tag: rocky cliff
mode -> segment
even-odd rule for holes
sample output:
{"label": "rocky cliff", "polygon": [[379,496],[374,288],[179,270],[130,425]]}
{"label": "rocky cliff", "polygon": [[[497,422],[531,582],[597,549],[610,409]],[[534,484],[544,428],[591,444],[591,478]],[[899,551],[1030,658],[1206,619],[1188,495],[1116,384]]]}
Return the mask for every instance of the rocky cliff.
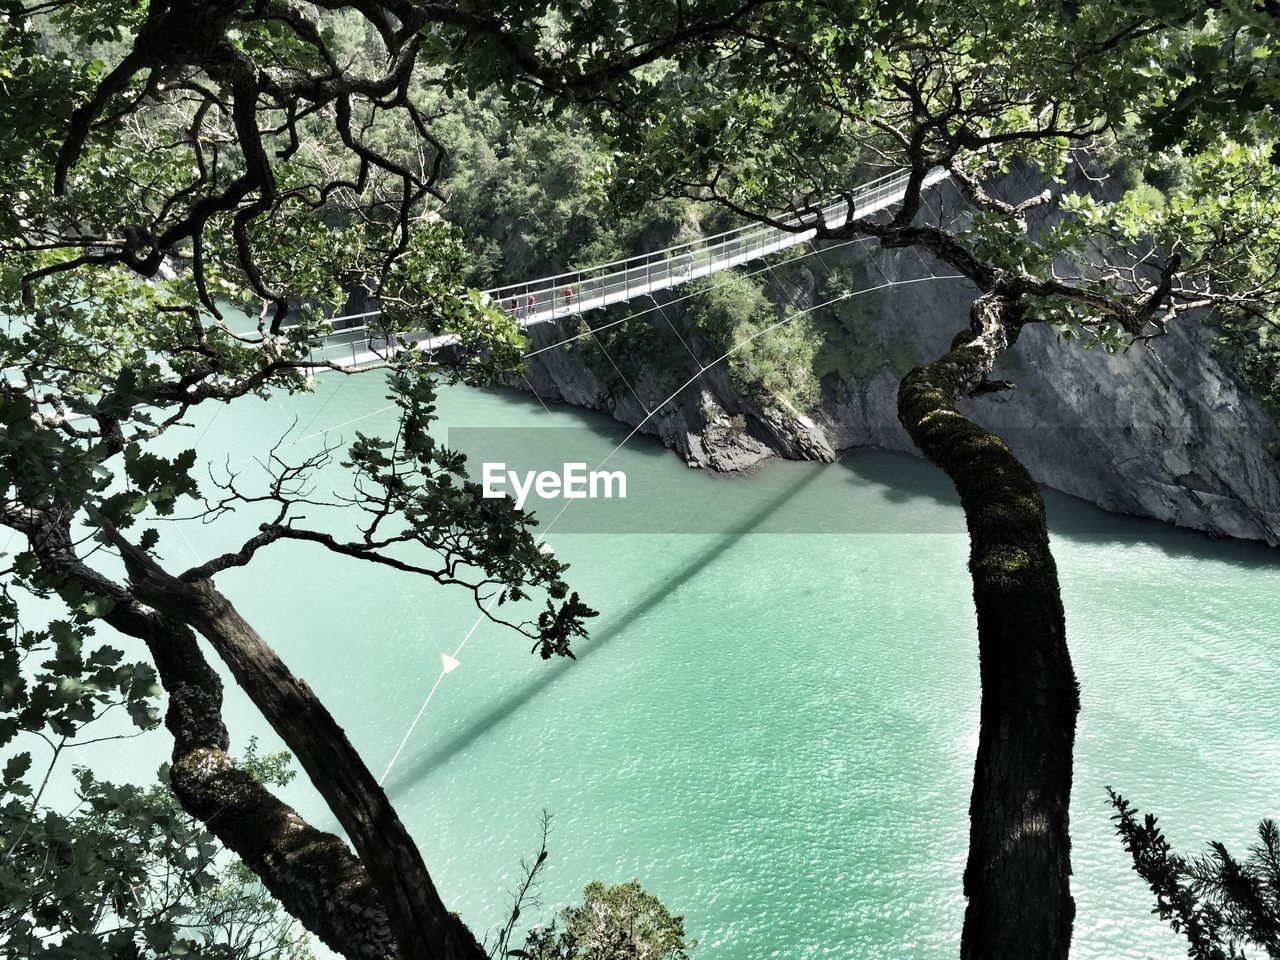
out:
{"label": "rocky cliff", "polygon": [[[630,317],[596,336],[579,320],[531,329],[532,350],[577,337],[570,344],[535,354],[526,381],[543,399],[604,411],[659,438],[693,466],[725,471],[746,471],[769,457],[829,460],[858,447],[915,453],[895,416],[897,382],[904,370],[941,353],[966,320],[974,289],[964,280],[924,278],[951,272],[911,251],[873,251],[865,244],[853,244],[761,273],[775,301],[800,310],[832,298],[836,277],[854,277],[864,293],[809,315],[825,345],[812,372],[818,385],[813,402],[800,405],[779,394],[747,389],[731,372],[734,358],[713,363],[727,348],[703,330],[693,300],[677,289],[659,303],[637,300],[618,313],[588,317],[592,328]],[[1018,389],[967,402],[964,412],[1006,439],[1039,482],[1112,511],[1152,517],[1214,534],[1280,544],[1280,431],[1227,362],[1208,323],[1187,318],[1159,340],[1114,356],[1060,340],[1050,328],[1031,326],[996,370]]]}

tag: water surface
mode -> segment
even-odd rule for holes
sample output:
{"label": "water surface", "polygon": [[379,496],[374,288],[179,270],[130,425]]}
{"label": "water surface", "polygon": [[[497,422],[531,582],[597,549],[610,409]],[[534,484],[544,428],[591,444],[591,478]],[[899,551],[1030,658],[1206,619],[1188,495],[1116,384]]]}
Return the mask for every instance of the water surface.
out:
{"label": "water surface", "polygon": [[[499,925],[521,858],[535,852],[540,810],[554,815],[542,915],[577,897],[586,881],[639,879],[685,919],[702,958],[822,957],[927,960],[956,957],[978,699],[976,645],[961,514],[946,477],[914,459],[863,452],[834,465],[775,463],[745,481],[696,472],[646,438],[635,438],[609,462],[629,474],[627,502],[576,501],[547,536],[578,591],[602,612],[575,662],[541,662],[524,639],[486,624],[468,640],[387,782],[398,811],[415,835],[446,902],[480,932]],[[1082,699],[1073,815],[1078,960],[1182,956],[1178,943],[1149,913],[1149,897],[1112,833],[1103,787],[1109,783],[1160,815],[1175,841],[1188,850],[1211,835],[1243,848],[1260,816],[1277,816],[1280,572],[1268,550],[1105,514],[1064,496],[1048,497]],[[452,652],[476,621],[475,607],[463,593],[297,545],[278,545],[247,569],[220,575],[221,587],[330,708],[376,773],[382,771],[439,672],[440,652]],[[362,377],[325,379],[314,395],[205,413],[189,435],[238,464],[265,450],[293,423],[286,456],[313,452],[321,440],[392,424],[381,383]],[[627,435],[600,415],[543,406],[523,396],[458,388],[445,390],[440,409],[458,444],[526,463],[573,457],[594,466]],[[232,532],[188,523],[165,543],[174,566],[231,544]],[[227,714],[237,743],[254,733],[276,742],[247,700],[232,690]],[[118,758],[118,769],[149,770],[168,745],[162,732]],[[310,789],[296,782],[289,798],[320,824],[332,822]]]}

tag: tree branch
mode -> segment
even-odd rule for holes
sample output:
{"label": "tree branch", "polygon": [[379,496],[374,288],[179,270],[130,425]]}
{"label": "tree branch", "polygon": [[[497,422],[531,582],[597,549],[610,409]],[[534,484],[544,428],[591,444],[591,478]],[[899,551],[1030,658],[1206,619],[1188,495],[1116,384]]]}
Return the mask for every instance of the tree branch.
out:
{"label": "tree branch", "polygon": [[342,730],[307,684],[297,678],[209,580],[186,582],[168,574],[146,554],[123,538],[105,518],[97,517],[102,531],[121,553],[137,596],[166,614],[190,625],[212,644],[246,693],[284,740],[344,828],[379,894],[403,956],[436,960],[480,960],[484,955],[474,936],[459,919],[445,908],[416,846],[386,796]]}
{"label": "tree branch", "polygon": [[179,619],[161,612],[85,564],[77,556],[66,521],[36,510],[7,507],[2,522],[23,533],[46,570],[56,580],[112,601],[112,608],[103,618],[112,628],[146,643],[169,700],[165,723],[173,737],[171,784],[182,805],[257,874],[270,892],[328,946],[347,957],[374,960],[399,956],[382,898],[362,865],[339,837],[317,830],[255,779],[236,767],[228,754],[229,737],[222,717],[222,683],[208,664],[191,629]]}

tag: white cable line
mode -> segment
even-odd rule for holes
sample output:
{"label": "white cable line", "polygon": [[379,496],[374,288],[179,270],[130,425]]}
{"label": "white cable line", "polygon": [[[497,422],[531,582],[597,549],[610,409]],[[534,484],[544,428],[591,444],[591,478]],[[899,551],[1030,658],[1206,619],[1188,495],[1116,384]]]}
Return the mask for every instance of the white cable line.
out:
{"label": "white cable line", "polygon": [[646,409],[646,405],[630,382],[622,372],[594,331],[590,326],[590,323],[584,317],[583,320],[595,343],[604,354],[627,387],[642,409]]}
{"label": "white cable line", "polygon": [[701,362],[692,350],[689,344],[681,334],[669,317],[662,305],[655,298],[654,302],[657,307],[660,314],[669,327],[679,340],[695,363],[701,366]]}
{"label": "white cable line", "polygon": [[329,404],[340,392],[345,385],[349,378],[344,377],[339,380],[337,385],[312,416],[298,431],[304,431],[312,425]]}
{"label": "white cable line", "polygon": [[224,403],[216,408],[205,427],[196,439],[193,446],[198,448],[220,414],[230,404]]}
{"label": "white cable line", "polygon": [[[659,309],[656,299],[653,306],[631,313],[624,317],[599,326],[594,331],[602,331],[651,313]],[[525,359],[588,337],[589,333],[581,333],[537,349],[525,354]],[[673,305],[693,298],[703,291],[697,291],[668,301],[667,305]],[[727,284],[732,282],[732,277],[728,277],[711,286],[707,292],[716,290]],[[767,268],[763,267],[746,273],[735,274],[736,276],[751,277],[762,272]],[[652,298],[652,294],[645,293],[636,296],[647,296]],[[585,314],[576,314],[577,317]]]}
{"label": "white cable line", "polygon": [[[718,246],[723,250],[732,242],[740,246],[744,239],[748,247],[754,246],[756,237],[762,240],[761,247],[772,244],[793,245],[804,241],[787,242],[803,232],[752,223],[714,235],[707,236],[645,254],[490,289],[483,291],[496,301],[511,295],[519,297],[527,294],[548,292],[563,280],[599,280],[606,286],[609,279],[658,264],[668,266],[671,262]],[[842,207],[844,222],[856,211],[866,206],[873,207],[872,213],[903,198],[912,172],[904,169],[891,172],[859,186],[847,205],[843,199],[814,208],[810,206],[806,214],[790,217],[785,222],[794,227],[804,227],[807,213],[818,213],[824,221]],[[935,167],[926,174],[921,187],[933,186],[950,175],[943,167]],[[611,267],[622,267],[607,274],[601,272]]]}
{"label": "white cable line", "polygon": [[381,787],[398,759],[439,686],[446,674],[442,669],[405,734],[401,742],[384,771],[378,780],[378,786]]}
{"label": "white cable line", "polygon": [[778,299],[784,299],[785,291],[784,285],[771,266],[767,267],[769,276],[775,285]]}
{"label": "white cable line", "polygon": [[[772,268],[769,264],[757,269],[743,273],[734,272],[731,276],[713,284],[707,291],[699,291],[674,298],[665,303],[669,306],[683,302],[703,293],[717,290],[733,281],[734,277],[754,277]],[[585,338],[588,334],[579,334],[524,354],[526,359],[578,340]],[[627,316],[595,328],[598,332],[658,310],[655,300],[655,306],[638,311]],[[875,238],[868,236],[864,236],[841,242],[824,249],[833,250],[853,244],[865,243]],[[781,267],[814,255],[815,251],[784,259],[776,265]]]}
{"label": "white cable line", "polygon": [[202,560],[184,531],[182,523],[175,524],[175,525],[192,557],[195,566],[199,566]]}
{"label": "white cable line", "polygon": [[[580,307],[583,301],[579,299],[577,302],[579,309],[571,310],[559,316],[553,316],[525,324],[520,328],[525,331],[532,327],[559,319],[563,320],[573,316],[584,317],[586,313],[599,309],[605,309],[612,304],[604,304],[584,309]],[[625,317],[607,323],[594,328],[595,333],[605,330],[652,312],[657,308],[655,299],[655,306],[629,314]],[[569,337],[525,354],[526,358],[554,349],[559,346],[577,341],[591,335],[592,331]],[[706,292],[716,290],[733,281],[733,276],[750,277],[760,274],[771,268],[771,265],[767,264],[755,270],[735,274],[713,284]],[[824,249],[833,250],[852,244],[865,243],[875,238],[868,236],[863,236],[840,242]],[[805,259],[817,252],[815,248],[810,252],[787,257],[775,265],[781,267],[793,262]],[[697,296],[699,292],[695,292],[669,300],[665,305],[673,305]],[[726,266],[703,275],[709,277],[716,273],[720,273],[736,269],[731,266]],[[692,281],[684,280],[659,289],[674,289]],[[770,253],[763,253],[751,259],[764,259],[782,251],[777,250]],[[652,292],[643,293],[636,291],[635,297],[648,296],[652,298]],[[427,349],[429,353],[435,350],[429,346],[434,337],[422,342],[428,344]],[[350,329],[338,333],[350,333]],[[808,243],[813,247],[812,241],[802,241]],[[376,312],[367,315],[374,316]],[[788,246],[781,249],[790,249]]]}
{"label": "white cable line", "polygon": [[[449,671],[442,667],[441,671],[385,769],[378,781],[378,786],[382,785],[404,749],[444,677]],[[482,615],[477,619],[451,656],[456,660],[457,655],[470,637],[485,619],[500,594],[495,593],[484,607]],[[525,383],[542,404],[544,411],[551,412],[526,378]]]}
{"label": "white cable line", "polygon": [[[441,681],[449,670],[443,667],[422,704],[414,719],[406,731],[398,747],[378,780],[378,785],[382,786],[404,749],[440,685]],[[491,596],[483,611],[465,635],[450,657],[455,660],[472,635],[486,619],[502,592],[498,591]],[[541,542],[549,528],[534,542]]]}
{"label": "white cable line", "polygon": [[[655,308],[661,313],[683,343],[695,363],[699,363],[699,370],[677,390],[655,407],[649,410],[630,433],[622,441],[595,469],[598,469],[606,463],[661,409],[707,370],[728,357],[760,336],[792,320],[833,303],[864,293],[872,292],[894,284],[890,282],[882,286],[844,294],[797,312],[759,331],[735,345],[728,351],[708,364],[702,365],[666,315],[658,301],[654,298],[654,307],[634,313],[598,328],[602,330],[652,312]],[[379,786],[383,783],[406,745],[449,668],[444,668],[440,673],[388,765],[379,779]],[[452,655],[454,660],[480,625],[485,620],[502,591],[498,591],[492,596],[473,625],[462,639]],[[599,339],[596,331],[587,322],[588,332],[637,400],[644,409],[645,404]],[[300,437],[291,442],[289,446],[305,441],[386,411],[393,408],[393,403],[370,413],[308,436]],[[812,240],[805,240],[811,248],[810,252],[783,260],[778,266],[783,266],[816,254],[825,266],[825,262]],[[564,505],[535,541],[536,544],[541,544],[572,501],[566,501]],[[556,343],[526,354],[526,358],[583,338],[588,334],[582,334]],[[825,248],[831,251],[848,245],[866,242],[874,238],[868,236],[856,238]],[[745,276],[753,276],[765,271],[769,272],[776,278],[773,265],[766,262],[765,266],[755,271],[748,272]],[[339,386],[307,423],[312,423],[337,392]],[[525,377],[526,384],[535,395],[546,411],[546,404]],[[669,302],[673,304],[692,298],[696,293],[674,299]],[[716,289],[733,281],[727,278],[711,288]],[[257,457],[250,457],[238,462],[236,467]],[[929,277],[920,279],[948,279],[948,278]]]}
{"label": "white cable line", "polygon": [[[699,371],[650,411],[633,428],[594,469],[598,470],[611,460],[660,410],[709,369],[732,355],[759,337],[799,317],[838,302],[891,287],[936,280],[967,279],[960,274],[925,277],[888,283],[862,290],[849,292],[801,310],[760,330],[736,344],[709,364],[701,365]],[[377,782],[382,786],[408,742],[449,669],[442,669],[384,771]],[[501,592],[494,594],[453,652],[450,658],[455,659],[487,616]],[[573,500],[567,500],[536,539],[535,544],[542,544]]]}
{"label": "white cable line", "polygon": [[[920,278],[886,283],[878,286],[846,293],[797,312],[759,331],[737,344],[708,364],[676,390],[636,425],[632,431],[596,466],[597,470],[611,459],[657,412],[697,379],[704,372],[735,353],[755,339],[799,317],[831,304],[881,290],[885,288],[935,280],[966,279],[962,274]],[[552,523],[564,512],[563,508]],[[565,509],[572,501],[566,500]],[[550,531],[550,523],[546,532]]]}
{"label": "white cable line", "polygon": [[[367,414],[348,420],[325,429],[311,434],[299,437],[284,446],[291,447],[350,425],[365,419],[379,415],[394,408],[395,404],[389,404]],[[785,266],[791,263],[800,261],[816,254],[821,261],[821,252],[839,249],[851,245],[865,243],[875,238],[868,236],[853,238],[825,248],[823,251],[818,251],[816,247],[809,252],[786,258],[776,265],[779,267]],[[628,315],[627,316],[596,328],[597,331],[608,329],[657,310],[661,312],[663,306],[654,299],[654,306]],[[589,334],[580,334],[557,342],[530,352],[525,355],[525,359],[532,357],[583,338],[589,335],[594,336],[596,331],[591,331],[588,323]],[[768,264],[755,270],[744,273],[735,273],[734,276],[743,277],[752,277],[773,269],[773,265]],[[250,462],[258,460],[260,454],[255,454],[238,461],[231,465],[230,469],[236,469]],[[697,295],[697,293],[691,293],[668,301],[665,305],[669,306],[686,301]],[[525,377],[524,382],[534,394],[542,405],[546,409],[550,412],[542,398]],[[729,283],[733,282],[731,278],[727,278],[714,284],[709,290],[715,290],[720,288]],[[705,370],[700,361],[693,353],[686,342],[685,346],[693,358],[695,363],[699,364],[701,370]],[[647,409],[645,404],[640,399],[628,382],[628,387],[640,403],[642,409]],[[326,400],[320,409],[322,410],[338,391],[335,388],[335,394],[331,394]],[[617,371],[617,366],[601,344],[601,348],[614,366]],[[318,416],[320,411],[316,411],[318,412],[308,421],[308,425],[313,422]],[[215,418],[220,413],[222,408],[215,412]],[[619,374],[625,382],[626,379],[619,370]],[[339,389],[345,384],[344,380],[337,389]],[[269,453],[271,448],[262,453]],[[810,246],[814,246],[810,240]],[[212,419],[209,424],[212,425]]]}
{"label": "white cable line", "polygon": [[914,245],[911,248],[916,254],[918,260],[921,266],[931,277],[936,276],[933,265],[927,261],[926,261],[918,247]]}
{"label": "white cable line", "polygon": [[[395,404],[389,404],[378,409],[311,434],[291,441],[287,446],[292,446],[326,434],[330,432],[363,420],[379,415],[395,408]],[[251,461],[256,461],[260,455],[256,454],[245,458],[231,465],[233,469]],[[269,452],[270,448],[263,452]]]}
{"label": "white cable line", "polygon": [[521,379],[538,400],[545,412],[550,413],[549,409],[540,394],[536,390],[525,374],[521,374]]}
{"label": "white cable line", "polygon": [[[831,269],[829,265],[814,241],[811,239],[805,242],[807,242],[811,249],[813,254],[817,256],[828,276],[831,274]],[[835,249],[833,247],[828,249]]]}
{"label": "white cable line", "polygon": [[941,211],[944,206],[940,199],[939,210],[935,211],[929,197],[929,194],[922,190],[920,196],[926,207],[934,218],[936,227],[942,229],[942,215]]}
{"label": "white cable line", "polygon": [[[660,305],[656,301],[654,306],[636,312],[596,328],[593,332],[580,334],[529,352],[524,355],[525,360],[529,358],[587,337],[597,331],[605,330],[661,309]],[[390,404],[372,412],[343,422],[320,431],[293,440],[286,446],[292,446],[360,421],[380,414],[394,408],[394,404]],[[875,238],[867,236],[850,239],[823,249],[834,250],[848,245],[865,243]],[[778,263],[779,267],[807,258],[819,252],[815,250],[811,252],[787,258]],[[743,277],[753,277],[771,269],[771,265],[767,265],[745,273],[735,273],[734,276]],[[698,294],[692,293],[668,301],[665,305],[669,306],[686,301]],[[258,454],[244,458],[231,465],[233,469],[257,459]],[[716,290],[731,282],[733,278],[727,278],[714,284],[709,290]],[[539,400],[543,400],[526,380],[526,384]],[[314,421],[315,415],[307,424]],[[699,362],[695,356],[695,362]]]}
{"label": "white cable line", "polygon": [[[649,270],[656,264],[662,264],[664,274],[659,279],[662,283],[661,290],[671,289],[682,285],[693,279],[691,269],[688,277],[682,280],[672,265],[681,258],[666,257],[671,251],[702,244],[700,249],[708,253],[707,271],[701,276],[709,276],[748,263],[753,260],[766,258],[794,246],[808,243],[812,252],[784,260],[777,266],[810,256],[817,251],[810,235],[812,230],[801,233],[794,233],[773,228],[761,230],[748,226],[729,233],[754,236],[767,234],[776,237],[774,241],[761,244],[761,250],[751,254],[754,243],[747,243],[746,254],[740,247],[735,255],[729,255],[722,249],[723,262],[719,261],[712,250],[712,245],[707,244],[708,237],[679,247],[668,248],[634,258],[626,262],[643,262]],[[595,278],[595,282],[601,283],[601,295],[597,298],[584,298],[581,294],[568,302],[568,307],[560,317],[581,316],[593,309],[608,307],[612,303],[633,298],[630,295],[609,300],[608,280],[611,275]],[[547,278],[522,282],[483,292],[488,296],[495,297],[494,302],[501,306],[506,297],[507,292],[520,292],[514,303],[530,292],[536,286],[559,278],[575,276],[580,279],[601,267],[589,267],[582,270]],[[336,338],[362,331],[369,332],[367,323],[356,327],[345,328],[319,340],[321,351],[326,354],[332,345],[328,342],[334,339],[337,346],[350,346],[352,350],[352,366],[359,366],[354,346],[358,341],[359,337],[346,343],[336,343]],[[526,321],[521,324],[522,330],[541,323],[556,320],[554,283],[551,286],[552,308],[547,317],[528,313],[530,306],[514,308],[518,318],[523,310]],[[433,344],[438,340],[445,339],[452,342],[452,336],[440,337],[428,337],[421,342],[429,353],[434,350]],[[362,314],[331,318],[332,321],[370,317],[378,315],[377,310]],[[648,272],[647,279],[649,289],[643,293],[637,290],[635,296],[652,295],[654,279]],[[926,178],[925,186],[929,186],[947,174],[939,168],[936,178],[933,174]],[[872,238],[864,237],[837,244],[826,249],[835,249],[849,243],[864,242]],[[593,334],[623,321],[616,321],[591,331],[588,323],[589,333]],[[623,286],[625,292],[627,286],[626,275],[630,273],[629,269],[617,274],[624,277]],[[875,205],[887,199],[879,196],[871,201]],[[584,334],[561,342],[571,342],[584,336]],[[628,319],[652,311],[643,311],[632,315]],[[546,289],[539,287],[536,292],[546,293]],[[719,245],[723,248],[728,243],[727,239]],[[827,208],[823,207],[823,215],[825,219]],[[586,306],[594,301],[596,306]],[[749,276],[762,271],[753,271]],[[765,269],[769,269],[771,265],[766,264]],[[678,302],[684,297],[670,302]],[[375,356],[383,356],[374,351]],[[500,291],[503,296],[496,296]]]}

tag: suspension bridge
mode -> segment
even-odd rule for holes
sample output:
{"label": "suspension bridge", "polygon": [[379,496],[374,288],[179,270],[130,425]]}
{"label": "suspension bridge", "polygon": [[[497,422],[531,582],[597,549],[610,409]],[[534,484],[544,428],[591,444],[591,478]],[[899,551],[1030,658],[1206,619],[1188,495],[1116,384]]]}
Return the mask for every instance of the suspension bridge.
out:
{"label": "suspension bridge", "polygon": [[[512,314],[522,329],[653,294],[807,243],[816,236],[816,229],[798,230],[767,226],[748,226],[621,260],[490,289],[483,292],[492,302]],[[312,347],[312,359],[354,369],[384,360],[393,346],[378,325],[379,310],[333,317],[333,332],[317,340]],[[861,185],[846,198],[824,205],[819,211],[826,228],[837,229],[854,216],[865,217],[887,209],[904,199],[911,171],[902,169]],[[407,342],[428,353],[457,342],[456,336],[425,332],[397,335],[397,340]],[[923,187],[929,188],[950,176],[944,168],[934,168],[924,178]],[[793,227],[805,222],[797,217],[782,221]]]}

